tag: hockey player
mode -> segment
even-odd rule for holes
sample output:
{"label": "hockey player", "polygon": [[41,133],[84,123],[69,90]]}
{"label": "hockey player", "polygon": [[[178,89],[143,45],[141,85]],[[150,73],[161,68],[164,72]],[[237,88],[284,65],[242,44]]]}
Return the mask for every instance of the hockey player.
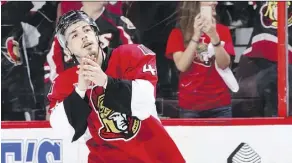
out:
{"label": "hockey player", "polygon": [[[88,14],[90,17],[94,19],[96,23],[99,27],[99,38],[102,43],[102,47],[106,47],[115,48],[123,44],[140,43],[138,31],[131,21],[127,18],[123,16],[117,15],[112,13],[105,7],[108,2],[104,1],[94,1],[72,2],[64,1],[60,3],[64,6],[70,7],[71,3],[71,9],[76,7],[72,7],[73,4],[78,3],[82,4],[81,10]],[[48,53],[47,58],[48,65],[46,69],[46,74],[45,78],[48,81],[54,78],[61,72],[75,64],[71,62],[72,60],[70,56],[64,56],[62,48],[55,37],[52,47],[51,51]],[[78,4],[77,7],[80,7]]]}
{"label": "hockey player", "polygon": [[[63,1],[60,3],[62,10],[62,15],[67,12],[71,10],[81,10],[88,14],[92,18],[94,19],[99,28],[99,38],[100,42],[102,42],[101,46],[104,47],[115,48],[123,44],[141,43],[139,37],[139,32],[133,24],[128,18],[112,13],[108,8],[108,1],[83,1],[81,2]],[[49,88],[53,79],[61,72],[75,65],[70,56],[64,54],[63,48],[60,45],[60,44],[55,36],[50,50],[47,56],[47,61],[44,67],[45,71],[45,88]],[[48,105],[47,100],[46,101],[46,105]],[[48,91],[48,89],[45,90]]]}
{"label": "hockey player", "polygon": [[79,65],[68,69],[59,74],[53,82],[52,88],[48,96],[50,100],[51,114],[50,121],[52,128],[66,134],[74,141],[78,140],[85,133],[90,135],[90,138],[85,142],[90,151],[88,158],[88,163],[185,163],[184,159],[181,154],[176,145],[162,125],[157,115],[155,103],[155,91],[157,80],[155,54],[143,45],[132,44],[128,45],[122,45],[113,50],[103,50],[100,45],[98,34],[99,30],[95,22],[82,11],[71,11],[61,17],[56,28],[57,37],[66,54],[71,56]]}

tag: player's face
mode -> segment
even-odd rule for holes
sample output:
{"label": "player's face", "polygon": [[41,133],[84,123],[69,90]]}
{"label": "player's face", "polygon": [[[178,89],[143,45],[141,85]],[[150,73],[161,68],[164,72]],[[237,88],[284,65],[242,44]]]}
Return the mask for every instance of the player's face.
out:
{"label": "player's face", "polygon": [[89,24],[83,21],[80,21],[76,23],[68,27],[68,28],[65,32],[65,36],[67,43],[67,47],[70,51],[72,53],[78,58],[83,57],[87,55],[98,55],[98,40],[94,30]]}

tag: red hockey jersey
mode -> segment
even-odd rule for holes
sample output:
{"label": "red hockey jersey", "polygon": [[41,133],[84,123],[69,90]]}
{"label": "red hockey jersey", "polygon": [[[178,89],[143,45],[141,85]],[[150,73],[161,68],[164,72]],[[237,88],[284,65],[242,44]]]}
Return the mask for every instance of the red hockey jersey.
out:
{"label": "red hockey jersey", "polygon": [[73,137],[73,141],[79,139],[85,132],[89,133],[90,137],[86,142],[90,152],[88,158],[88,162],[97,163],[181,163],[185,162],[178,148],[162,125],[157,115],[155,101],[155,93],[157,80],[155,54],[143,45],[132,44],[130,45],[123,45],[114,50],[107,58],[102,68],[108,76],[108,83],[106,89],[102,87],[93,87],[87,90],[84,100],[77,94],[74,86],[78,83],[77,67],[70,68],[59,74],[53,83],[51,91],[49,95],[51,110],[51,116],[50,121],[53,128],[64,133],[68,133],[69,138]]}
{"label": "red hockey jersey", "polygon": [[[247,48],[242,55],[252,58],[263,58],[273,62],[278,62],[278,49],[277,45],[278,41],[277,32],[278,25],[277,10],[277,1],[257,1],[255,6],[257,6],[254,17],[254,25],[252,35],[249,44]],[[288,44],[287,43],[288,55],[289,56],[287,59],[289,64],[292,64],[292,34],[291,36],[292,30],[292,5],[291,1],[287,1],[287,18]]]}

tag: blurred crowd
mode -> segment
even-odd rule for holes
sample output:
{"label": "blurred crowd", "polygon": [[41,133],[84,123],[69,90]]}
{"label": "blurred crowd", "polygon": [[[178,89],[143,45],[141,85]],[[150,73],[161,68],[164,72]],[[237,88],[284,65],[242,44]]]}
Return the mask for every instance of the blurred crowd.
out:
{"label": "blurred crowd", "polygon": [[[74,64],[73,59],[66,57],[58,41],[55,37],[55,27],[59,17],[66,12],[73,10],[82,10],[95,20],[100,30],[101,46],[115,48],[123,44],[142,43],[156,53],[158,80],[156,101],[158,114],[162,117],[177,118],[205,118],[228,117],[278,117],[277,107],[277,1],[250,1],[190,2],[170,1],[150,2],[134,1],[88,2],[48,1],[44,2],[16,1],[1,1],[1,86],[2,100],[1,109],[2,121],[19,120],[48,120],[48,103],[47,95],[57,75]],[[212,21],[207,21],[200,19],[200,10],[202,6],[212,6]],[[290,64],[292,63],[291,51],[292,38],[289,34],[288,42],[289,60],[289,85],[292,77]],[[288,35],[292,29],[292,5],[288,1]],[[200,23],[208,23],[209,28],[200,29]],[[151,67],[146,70],[152,71]],[[192,50],[196,51],[195,56]]]}

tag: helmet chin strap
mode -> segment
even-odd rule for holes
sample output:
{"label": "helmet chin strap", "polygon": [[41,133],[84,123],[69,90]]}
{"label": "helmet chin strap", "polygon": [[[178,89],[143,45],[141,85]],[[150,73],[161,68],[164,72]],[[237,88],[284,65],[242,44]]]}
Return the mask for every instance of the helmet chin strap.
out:
{"label": "helmet chin strap", "polygon": [[68,50],[69,51],[74,63],[76,64],[80,64],[77,59],[76,55],[73,54],[70,50],[66,44],[67,51]]}
{"label": "helmet chin strap", "polygon": [[105,56],[103,54],[103,49],[101,45],[103,43],[101,43],[99,38],[98,35],[98,33],[96,39],[97,39],[99,48],[97,58],[99,55],[100,50],[101,52],[102,58],[102,62],[100,66],[102,67],[105,61]]}

